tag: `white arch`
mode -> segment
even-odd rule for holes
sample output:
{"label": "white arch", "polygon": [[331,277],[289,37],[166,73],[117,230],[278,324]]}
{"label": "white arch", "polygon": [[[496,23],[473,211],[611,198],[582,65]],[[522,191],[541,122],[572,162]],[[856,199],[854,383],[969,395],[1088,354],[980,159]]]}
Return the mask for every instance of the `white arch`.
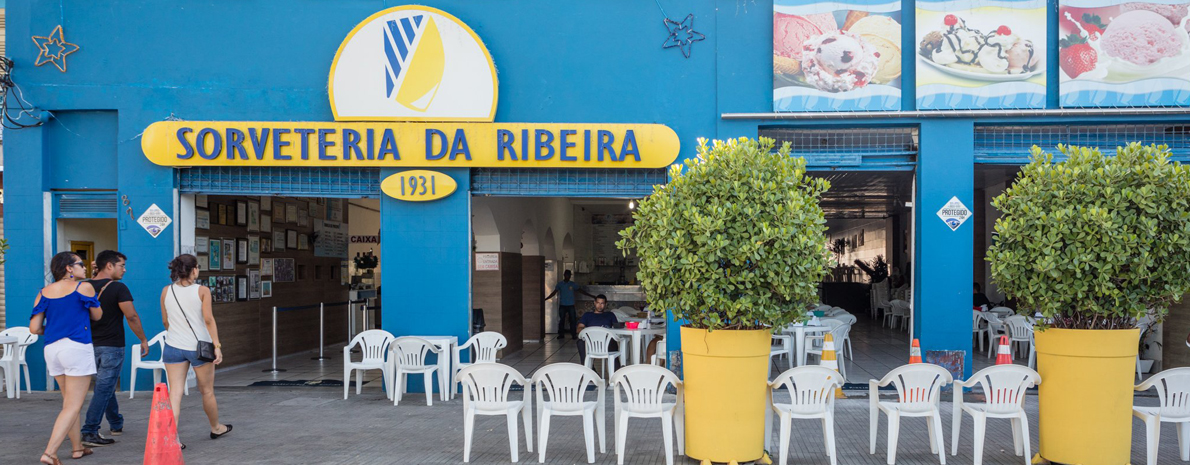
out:
{"label": "white arch", "polygon": [[562,261],[567,262],[575,261],[575,252],[571,234],[567,233],[564,237],[562,244]]}
{"label": "white arch", "polygon": [[546,260],[555,260],[557,257],[557,252],[552,227],[547,227],[547,228],[544,234],[540,239],[540,246],[542,254]]}
{"label": "white arch", "polygon": [[521,248],[520,253],[524,256],[541,256],[539,237],[533,224],[532,220],[526,220],[521,232]]}
{"label": "white arch", "polygon": [[475,242],[475,251],[480,252],[496,252],[501,251],[500,246],[500,236],[495,217],[492,212],[490,206],[485,203],[472,201],[472,230]]}

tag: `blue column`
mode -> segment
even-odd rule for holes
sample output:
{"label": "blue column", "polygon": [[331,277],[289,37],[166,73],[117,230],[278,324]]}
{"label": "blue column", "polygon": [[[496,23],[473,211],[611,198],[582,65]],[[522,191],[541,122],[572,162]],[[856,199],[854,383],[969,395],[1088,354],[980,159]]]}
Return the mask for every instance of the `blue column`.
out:
{"label": "blue column", "polygon": [[[44,126],[15,130],[7,130],[5,136],[7,183],[4,210],[4,233],[9,245],[5,258],[5,289],[6,327],[28,326],[34,299],[48,278],[45,243],[46,230],[43,220],[52,213],[45,207],[46,175],[46,161]],[[43,387],[46,369],[43,354],[44,344],[38,343],[28,347],[26,354],[33,386]],[[43,120],[49,120],[48,115],[43,115]]]}
{"label": "blue column", "polygon": [[971,374],[972,346],[970,306],[972,297],[974,220],[969,219],[956,230],[952,230],[936,214],[952,197],[956,197],[975,214],[974,195],[974,150],[973,123],[970,119],[927,119],[921,123],[915,211],[915,253],[913,281],[915,314],[913,321],[915,337],[920,339],[923,357],[928,350],[962,350],[967,352],[965,359],[965,377]]}
{"label": "blue column", "polygon": [[[464,167],[440,170],[453,178],[460,188],[447,198],[426,202],[409,202],[383,196],[381,201],[382,301],[381,328],[397,336],[457,336],[462,344],[469,336],[471,295],[470,268],[471,234],[470,227],[470,171]],[[409,385],[410,392],[419,392],[423,389],[420,376],[413,376]],[[386,169],[381,171],[382,179],[403,170]]]}

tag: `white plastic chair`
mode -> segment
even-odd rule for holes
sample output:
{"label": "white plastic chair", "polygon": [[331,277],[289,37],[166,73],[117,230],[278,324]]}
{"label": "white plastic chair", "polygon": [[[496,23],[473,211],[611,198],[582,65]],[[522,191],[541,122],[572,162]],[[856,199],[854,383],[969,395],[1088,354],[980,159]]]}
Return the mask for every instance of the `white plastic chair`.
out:
{"label": "white plastic chair", "polygon": [[1135,387],[1136,392],[1156,388],[1160,403],[1158,407],[1133,407],[1133,414],[1146,424],[1147,465],[1155,465],[1157,461],[1160,433],[1160,422],[1177,423],[1180,457],[1182,461],[1190,461],[1190,368],[1183,367],[1169,369],[1156,374]]}
{"label": "white plastic chair", "polygon": [[[356,371],[356,394],[360,395],[362,387],[364,370],[381,370],[387,375],[387,366],[385,362],[385,356],[389,343],[396,338],[390,333],[383,330],[366,330],[356,335],[347,346],[343,348],[344,371],[343,384],[345,401],[348,397],[352,370]],[[361,349],[363,359],[359,362],[351,362],[351,351],[357,344]]]}
{"label": "white plastic chair", "polygon": [[889,304],[889,307],[884,316],[884,326],[891,328],[898,328],[903,329],[907,326],[909,315],[907,306],[901,305],[898,301],[898,305]]}
{"label": "white plastic chair", "polygon": [[[162,374],[165,374],[165,366],[160,356],[155,360],[146,360],[141,358],[141,344],[137,343],[132,346],[131,353],[130,379],[129,399],[133,399],[136,391],[137,370],[151,370],[153,377],[153,387],[161,382]],[[160,345],[161,351],[164,351],[165,345],[166,331],[162,331],[147,342],[150,348]],[[183,386],[184,395],[188,395],[188,391],[189,383]],[[168,385],[168,377],[166,377],[166,382]]]}
{"label": "white plastic chair", "polygon": [[871,317],[876,318],[881,317],[882,310],[884,314],[884,320],[888,322],[888,315],[891,309],[889,295],[889,281],[885,280],[871,285]]}
{"label": "white plastic chair", "polygon": [[991,358],[998,350],[998,340],[999,336],[1008,335],[1008,328],[1004,321],[1000,318],[998,313],[989,312],[981,312],[981,315],[988,326],[988,331],[989,345],[986,357]]}
{"label": "white plastic chair", "polygon": [[427,406],[432,406],[433,392],[433,375],[439,368],[438,363],[427,363],[427,354],[432,353],[442,358],[444,350],[428,340],[419,337],[405,336],[394,339],[389,345],[388,389],[391,393],[394,407],[398,404],[407,389],[409,375],[418,374],[423,375],[423,379]]}
{"label": "white plastic chair", "polygon": [[[628,422],[628,418],[660,418],[662,422],[663,439],[667,465],[673,465],[673,453],[674,425],[677,429],[677,453],[684,456],[684,419],[683,384],[674,373],[665,368],[649,365],[635,365],[617,370],[611,377],[614,399],[614,415],[616,439],[617,465],[623,465],[624,461]],[[673,385],[677,393],[675,403],[663,402],[668,385]]]}
{"label": "white plastic chair", "polygon": [[615,372],[615,365],[617,360],[622,364],[621,351],[611,351],[611,342],[617,340],[617,335],[605,327],[586,327],[578,336],[584,343],[586,351],[586,357],[583,364],[588,368],[592,368],[594,358],[603,360],[603,373],[610,378]]}
{"label": "white plastic chair", "polygon": [[989,328],[985,324],[985,319],[980,311],[973,310],[973,318],[972,331],[973,337],[977,338],[979,345],[979,350],[981,351],[985,350],[985,340],[990,338]]}
{"label": "white plastic chair", "polygon": [[770,364],[769,371],[771,376],[772,368],[776,361],[782,358],[786,359],[790,366],[794,365],[791,356],[793,352],[793,340],[792,335],[775,332],[771,336],[772,342],[770,349]]}
{"label": "white plastic chair", "polygon": [[[584,366],[572,363],[554,363],[541,368],[534,373],[531,382],[536,391],[537,422],[539,435],[538,440],[539,463],[544,463],[548,439],[550,420],[552,415],[565,416],[582,416],[588,463],[594,463],[594,433],[597,426],[599,438],[600,452],[606,453],[605,397],[606,385],[596,372]],[[587,386],[595,386],[596,401],[585,400]]]}
{"label": "white plastic chair", "polygon": [[[1024,406],[1027,389],[1035,386],[1043,381],[1033,369],[1017,365],[997,365],[979,371],[966,381],[955,381],[953,386],[954,398],[953,402],[951,455],[957,455],[962,418],[962,413],[966,412],[974,418],[974,465],[981,465],[986,431],[986,422],[988,418],[1006,418],[1011,420],[1012,425],[1014,450],[1017,456],[1023,455],[1026,465],[1030,464],[1032,459],[1028,418]],[[963,399],[963,388],[972,388],[979,385],[987,402],[980,403],[965,403]]]}
{"label": "white plastic chair", "polygon": [[[509,366],[497,363],[483,363],[470,366],[460,371],[459,376],[463,389],[464,429],[464,462],[469,462],[474,425],[476,415],[507,415],[507,421],[512,462],[518,462],[518,448],[517,416],[519,412],[523,420],[526,437],[526,447],[528,452],[533,452],[532,439],[532,405],[530,401],[531,388],[527,380],[518,372]],[[513,384],[524,386],[522,400],[513,400],[508,397]]]}
{"label": "white plastic chair", "polygon": [[664,367],[668,367],[668,354],[666,342],[664,336],[655,347],[655,352],[651,358],[650,363],[654,365],[658,365]]}
{"label": "white plastic chair", "polygon": [[[840,373],[845,380],[846,378],[846,370],[845,357],[841,356],[845,345],[840,341],[845,341],[849,340],[850,324],[845,324],[836,320],[823,320],[831,329],[830,333],[833,337],[834,343],[836,350],[836,358]],[[806,353],[816,355],[821,359],[824,348],[823,344],[824,336],[813,336],[817,343],[806,349]],[[807,337],[807,342],[811,339]]]}
{"label": "white plastic chair", "polygon": [[[502,334],[492,331],[486,331],[472,336],[464,344],[454,347],[452,351],[452,366],[455,382],[451,386],[458,386],[457,374],[461,369],[476,363],[495,363],[497,360],[496,356],[499,351],[507,346],[507,340]],[[460,354],[466,350],[472,350],[471,362],[461,362]],[[457,389],[451,389],[450,398],[454,399]]]}
{"label": "white plastic chair", "polygon": [[[869,380],[870,424],[870,454],[876,454],[879,413],[884,412],[888,418],[887,461],[889,465],[895,464],[900,417],[927,417],[931,452],[938,454],[941,464],[945,465],[945,449],[939,405],[942,387],[953,382],[952,374],[938,365],[919,363],[906,365],[893,369],[880,380]],[[893,384],[898,394],[898,402],[879,401],[879,387]]]}
{"label": "white plastic chair", "polygon": [[1021,348],[1027,350],[1026,354],[1031,359],[1031,355],[1034,351],[1033,336],[1033,324],[1026,316],[1014,315],[1005,319],[1004,323],[1008,330],[1009,340],[1011,351],[1015,359],[1016,349]]}
{"label": "white plastic chair", "polygon": [[[833,370],[819,366],[803,366],[791,369],[781,374],[773,381],[769,383],[768,400],[770,409],[766,409],[765,432],[765,449],[770,450],[772,415],[775,411],[780,422],[780,441],[779,449],[780,465],[786,465],[792,424],[791,419],[822,419],[826,452],[833,465],[837,464],[834,430],[834,417],[835,389],[843,386],[844,378]],[[776,392],[783,387],[787,389],[790,399],[790,403],[776,403]]]}
{"label": "white plastic chair", "polygon": [[[31,377],[26,356],[27,348],[38,340],[38,335],[31,333],[28,327],[11,327],[1,332],[0,336],[14,337],[18,339],[16,350],[10,353],[6,351],[0,359],[0,369],[3,373],[0,379],[11,376],[13,380],[12,384],[16,398],[20,398],[20,382],[23,374],[27,393],[31,393]],[[17,362],[16,373],[7,373],[7,366],[15,358]],[[7,383],[0,384],[0,389],[4,389]]]}

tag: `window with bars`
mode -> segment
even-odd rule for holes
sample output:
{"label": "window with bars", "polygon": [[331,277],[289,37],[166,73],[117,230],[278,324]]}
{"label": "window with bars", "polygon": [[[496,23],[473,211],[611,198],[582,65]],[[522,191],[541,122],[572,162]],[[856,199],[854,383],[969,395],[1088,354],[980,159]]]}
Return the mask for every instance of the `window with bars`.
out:
{"label": "window with bars", "polygon": [[1111,152],[1117,147],[1133,142],[1164,145],[1168,146],[1175,160],[1185,163],[1190,161],[1190,124],[1155,123],[1151,124],[1050,125],[977,125],[975,129],[975,157],[977,163],[994,164],[1026,164],[1032,147],[1036,145],[1060,158],[1061,154],[1054,148],[1059,144],[1097,147],[1106,152]]}
{"label": "window with bars", "polygon": [[277,195],[311,197],[377,197],[380,193],[380,171],[375,169],[355,168],[230,167],[196,167],[177,170],[179,190],[186,193],[220,194],[233,195]]}
{"label": "window with bars", "polygon": [[919,133],[917,127],[818,128],[760,127],[759,136],[776,139],[778,148],[785,142],[790,143],[793,155],[805,157],[810,170],[823,170],[844,169],[893,171],[914,169],[919,146]]}
{"label": "window with bars", "polygon": [[668,180],[666,169],[510,169],[476,168],[471,173],[471,190],[474,195],[561,197],[604,197],[619,198],[642,197],[652,193],[654,185],[665,184]]}

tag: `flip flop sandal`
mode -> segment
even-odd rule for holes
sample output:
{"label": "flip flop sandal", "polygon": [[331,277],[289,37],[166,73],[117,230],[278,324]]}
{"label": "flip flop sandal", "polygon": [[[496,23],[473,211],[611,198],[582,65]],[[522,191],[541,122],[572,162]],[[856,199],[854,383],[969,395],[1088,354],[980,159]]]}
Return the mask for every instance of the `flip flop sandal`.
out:
{"label": "flip flop sandal", "polygon": [[212,440],[217,439],[231,432],[233,427],[231,424],[226,424],[226,430],[222,433],[217,434],[212,432],[211,434],[210,432],[210,437]]}
{"label": "flip flop sandal", "polygon": [[[93,450],[90,448],[84,448],[80,450],[72,450],[72,459],[79,459],[93,454]],[[75,458],[74,456],[75,453],[80,453],[83,454]]]}

